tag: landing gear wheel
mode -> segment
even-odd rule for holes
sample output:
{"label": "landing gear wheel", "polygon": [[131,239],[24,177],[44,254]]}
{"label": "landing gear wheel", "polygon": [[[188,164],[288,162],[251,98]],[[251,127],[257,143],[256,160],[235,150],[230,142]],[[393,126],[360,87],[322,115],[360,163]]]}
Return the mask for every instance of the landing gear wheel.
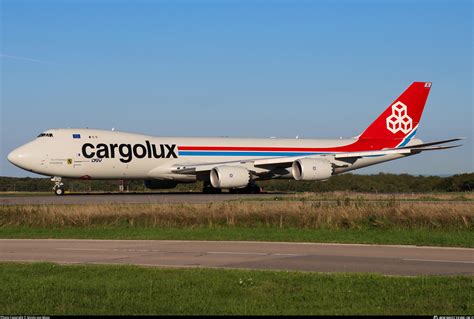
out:
{"label": "landing gear wheel", "polygon": [[211,187],[204,187],[203,189],[203,193],[208,194],[221,194],[223,190],[215,188]]}
{"label": "landing gear wheel", "polygon": [[252,190],[251,188],[251,193],[254,194],[259,194],[263,193],[263,188],[258,186],[259,185],[253,185]]}
{"label": "landing gear wheel", "polygon": [[51,178],[51,181],[55,182],[55,184],[53,187],[53,191],[54,191],[56,195],[60,196],[64,194],[64,183],[61,182],[61,177],[58,177],[56,176]]}
{"label": "landing gear wheel", "polygon": [[234,194],[259,194],[263,192],[263,189],[257,185],[255,184],[249,184],[249,185],[243,188],[237,188],[229,189],[229,193]]}
{"label": "landing gear wheel", "polygon": [[223,189],[215,188],[209,183],[204,183],[203,189],[203,193],[206,194],[221,194]]}

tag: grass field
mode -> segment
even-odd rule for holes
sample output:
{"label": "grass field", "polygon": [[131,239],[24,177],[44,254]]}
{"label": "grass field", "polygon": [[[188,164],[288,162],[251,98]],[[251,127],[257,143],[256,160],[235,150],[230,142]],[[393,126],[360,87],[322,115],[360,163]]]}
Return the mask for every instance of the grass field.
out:
{"label": "grass field", "polygon": [[430,245],[474,247],[474,205],[468,201],[451,202],[413,202],[397,201],[373,202],[350,198],[333,202],[293,201],[258,201],[254,202],[237,201],[202,204],[132,204],[0,206],[0,238],[76,238],[115,239],[179,239],[291,241],[394,244]]}
{"label": "grass field", "polygon": [[473,293],[474,277],[391,277],[368,274],[321,274],[317,273],[203,269],[169,269],[128,266],[62,266],[51,264],[13,264],[5,263],[0,265],[0,314],[42,314],[46,315],[89,314],[278,314],[421,314],[430,315],[449,314],[466,315],[474,313]]}
{"label": "grass field", "polygon": [[306,201],[258,201],[254,202],[244,201],[237,201],[200,204],[105,204],[83,205],[8,205],[0,206],[0,226],[32,226],[49,227],[80,226],[112,226],[127,225],[132,226],[175,227],[230,226],[252,227],[263,226],[308,228],[355,229],[363,227],[385,228],[398,227],[410,229],[423,228],[442,229],[472,229],[474,224],[474,205],[470,202],[439,203],[435,202],[420,202],[416,203],[395,201],[381,202],[371,202],[347,199],[343,201],[330,202]]}
{"label": "grass field", "polygon": [[[302,272],[208,269],[171,269],[128,266],[75,265],[0,263],[0,314],[42,314],[46,315],[91,314],[276,314],[354,314],[420,314],[431,315],[450,314],[465,315],[474,313],[474,276],[435,276],[403,277],[368,274],[327,274]],[[253,201],[243,200],[204,204],[109,204],[87,205],[32,205],[0,206],[0,238],[167,239],[290,241],[425,245],[474,247],[474,209],[472,194],[398,195],[367,195],[344,193],[318,194],[276,195],[269,200]]]}
{"label": "grass field", "polygon": [[17,197],[36,196],[50,196],[54,194],[51,192],[0,192],[0,198],[3,197]]}

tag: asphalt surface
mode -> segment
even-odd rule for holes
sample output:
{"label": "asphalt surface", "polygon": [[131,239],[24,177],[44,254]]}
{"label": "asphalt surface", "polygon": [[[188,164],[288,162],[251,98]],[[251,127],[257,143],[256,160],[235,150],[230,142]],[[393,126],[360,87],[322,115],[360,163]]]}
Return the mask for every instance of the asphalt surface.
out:
{"label": "asphalt surface", "polygon": [[242,198],[251,199],[255,199],[263,197],[271,197],[278,196],[278,194],[212,194],[190,193],[168,193],[146,194],[118,194],[74,194],[59,196],[54,195],[38,196],[5,196],[0,197],[0,205],[29,205],[62,204],[90,204],[121,203],[144,204],[150,203],[163,204],[185,203],[192,204],[223,201]]}
{"label": "asphalt surface", "polygon": [[391,275],[474,275],[474,249],[460,248],[343,244],[291,243],[262,242],[208,241],[110,240],[40,240],[2,239],[0,243],[0,261],[35,262],[43,261],[65,264],[127,264],[168,267],[197,267],[289,270],[328,272],[370,272]]}
{"label": "asphalt surface", "polygon": [[[62,204],[104,204],[108,203],[135,204],[195,204],[211,202],[218,202],[237,199],[254,200],[284,196],[290,194],[284,193],[243,194],[231,194],[227,193],[219,194],[187,193],[150,193],[146,194],[140,193],[114,193],[110,194],[84,193],[78,193],[76,194],[69,194],[61,196],[51,195],[21,196],[0,196],[0,205],[39,205]],[[434,205],[441,203],[466,203],[466,201],[460,200],[439,200],[435,201],[419,199],[421,200],[399,201],[409,203],[430,203]],[[384,200],[377,199],[375,200],[367,199],[363,202],[376,202],[391,201],[390,199]],[[315,200],[315,202],[336,202],[338,199],[329,199],[327,200]],[[305,202],[311,202],[307,198]]]}

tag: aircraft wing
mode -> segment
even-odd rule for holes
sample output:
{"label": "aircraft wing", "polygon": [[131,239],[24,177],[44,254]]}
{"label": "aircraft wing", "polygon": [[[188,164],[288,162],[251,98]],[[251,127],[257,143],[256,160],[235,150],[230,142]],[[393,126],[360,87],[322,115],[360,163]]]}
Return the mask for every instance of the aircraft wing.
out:
{"label": "aircraft wing", "polygon": [[261,168],[278,166],[281,167],[289,167],[296,160],[303,158],[325,158],[331,161],[332,160],[356,159],[366,157],[372,157],[396,154],[404,154],[408,155],[417,154],[424,151],[440,150],[453,148],[461,146],[460,144],[456,145],[439,145],[463,139],[461,138],[452,139],[432,142],[428,143],[418,144],[398,148],[373,151],[352,152],[342,153],[334,153],[299,156],[277,157],[264,159],[227,161],[223,162],[209,163],[201,164],[177,165],[171,169],[173,173],[192,174],[209,171],[218,166],[225,165],[233,165],[242,166],[246,164]]}

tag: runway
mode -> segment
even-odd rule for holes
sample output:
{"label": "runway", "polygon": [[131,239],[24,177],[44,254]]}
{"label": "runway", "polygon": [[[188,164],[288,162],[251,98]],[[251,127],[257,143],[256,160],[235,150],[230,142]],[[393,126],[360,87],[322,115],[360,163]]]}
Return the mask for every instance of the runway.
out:
{"label": "runway", "polygon": [[118,194],[75,194],[60,196],[53,195],[37,196],[4,196],[0,197],[0,205],[35,205],[58,204],[94,204],[117,203],[140,204],[174,204],[183,203],[193,204],[224,201],[242,198],[249,199],[256,199],[264,197],[269,197],[280,196],[277,194],[214,194],[190,193],[162,193],[140,194]]}
{"label": "runway", "polygon": [[127,264],[166,267],[194,267],[289,270],[325,272],[371,272],[389,275],[474,275],[474,249],[466,248],[423,247],[409,246],[340,244],[261,242],[212,241],[176,241],[142,240],[41,240],[2,239],[0,243],[0,261],[35,262],[54,262],[64,264]]}
{"label": "runway", "polygon": [[[271,199],[278,197],[291,196],[291,193],[273,193],[251,194],[231,194],[227,193],[217,194],[189,193],[181,193],[113,193],[109,194],[99,193],[86,193],[68,194],[63,196],[49,195],[19,196],[0,195],[0,205],[45,205],[58,204],[63,205],[72,204],[76,205],[81,204],[107,204],[111,203],[120,204],[194,204],[243,199],[248,200]],[[443,203],[467,203],[463,200],[435,200],[437,201],[419,199],[407,201],[402,200],[399,202],[414,203],[429,203],[436,205]],[[389,199],[365,199],[364,202],[387,202],[392,201]],[[339,199],[319,199],[314,202],[337,202]],[[305,199],[306,203],[312,200]],[[267,201],[268,204],[274,201]]]}

